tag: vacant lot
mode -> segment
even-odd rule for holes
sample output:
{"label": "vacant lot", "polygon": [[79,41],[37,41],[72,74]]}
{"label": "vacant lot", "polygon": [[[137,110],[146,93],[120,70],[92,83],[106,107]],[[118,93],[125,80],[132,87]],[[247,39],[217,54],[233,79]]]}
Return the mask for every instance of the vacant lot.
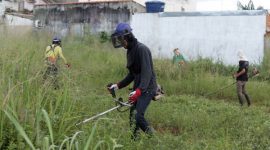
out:
{"label": "vacant lot", "polygon": [[[221,63],[214,64],[210,60],[204,59],[190,62],[186,67],[182,68],[172,65],[170,60],[154,60],[155,68],[159,83],[165,88],[166,96],[160,101],[152,102],[145,116],[156,130],[156,136],[148,140],[142,133],[140,140],[135,142],[130,140],[128,112],[120,113],[116,111],[101,117],[102,118],[77,127],[75,124],[98,113],[115,106],[109,94],[106,89],[106,85],[111,82],[116,82],[122,79],[127,72],[125,68],[125,49],[113,49],[109,42],[101,43],[99,37],[87,36],[82,38],[70,37],[63,39],[63,51],[67,59],[72,65],[70,69],[66,69],[61,61],[59,76],[60,89],[55,90],[48,84],[43,84],[42,77],[45,69],[44,64],[44,51],[46,46],[51,43],[52,36],[45,33],[19,33],[13,30],[7,30],[1,33],[0,42],[0,93],[1,97],[0,102],[1,107],[0,118],[0,149],[199,149],[261,149],[270,149],[270,118],[269,114],[270,98],[269,92],[270,88],[267,78],[267,72],[263,72],[261,77],[250,80],[247,89],[252,99],[252,107],[239,107],[234,85],[216,93],[210,93],[234,82],[231,75],[236,70],[237,66],[225,66]],[[118,91],[117,95],[126,98],[129,92],[128,88]]]}

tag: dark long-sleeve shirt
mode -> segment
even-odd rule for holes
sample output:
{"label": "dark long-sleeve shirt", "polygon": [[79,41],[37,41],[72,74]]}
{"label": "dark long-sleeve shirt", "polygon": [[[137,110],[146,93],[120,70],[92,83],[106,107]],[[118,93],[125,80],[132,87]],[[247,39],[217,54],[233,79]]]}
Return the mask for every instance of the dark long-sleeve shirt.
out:
{"label": "dark long-sleeve shirt", "polygon": [[134,81],[133,90],[140,88],[142,92],[151,91],[155,92],[157,87],[156,80],[156,76],[154,71],[151,53],[148,47],[147,48],[144,44],[137,42],[136,38],[134,40],[130,45],[127,51],[127,70],[128,68],[129,72],[127,75],[122,81],[118,83],[119,88],[122,88],[128,85],[133,81]]}
{"label": "dark long-sleeve shirt", "polygon": [[245,73],[239,76],[239,78],[238,76],[236,80],[239,81],[248,81],[248,70],[249,62],[247,61],[239,61],[239,68],[237,72],[238,73],[242,71],[244,69],[245,69]]}

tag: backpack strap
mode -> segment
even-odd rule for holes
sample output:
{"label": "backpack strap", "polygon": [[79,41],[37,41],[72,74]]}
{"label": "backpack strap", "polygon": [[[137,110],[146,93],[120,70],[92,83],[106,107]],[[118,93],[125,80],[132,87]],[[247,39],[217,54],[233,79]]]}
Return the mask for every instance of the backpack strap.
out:
{"label": "backpack strap", "polygon": [[45,53],[48,54],[51,50],[55,56],[54,51],[55,47],[52,46],[54,45],[48,45],[50,46],[50,50]]}
{"label": "backpack strap", "polygon": [[51,45],[50,46],[49,44],[50,48],[47,52],[46,50],[46,55],[45,59],[47,64],[50,65],[55,64],[51,62],[50,57],[51,56],[47,56],[49,52],[50,52],[54,53],[52,54],[55,58],[55,53],[54,52],[55,46]]}

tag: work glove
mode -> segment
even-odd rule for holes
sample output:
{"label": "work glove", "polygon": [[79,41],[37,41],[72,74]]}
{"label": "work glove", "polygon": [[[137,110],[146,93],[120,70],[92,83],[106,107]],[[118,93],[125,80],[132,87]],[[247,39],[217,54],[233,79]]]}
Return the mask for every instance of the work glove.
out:
{"label": "work glove", "polygon": [[111,95],[112,93],[112,97],[115,98],[116,98],[115,92],[118,88],[119,89],[117,84],[108,83],[110,84],[107,85],[107,90],[108,90]]}
{"label": "work glove", "polygon": [[115,91],[119,89],[118,85],[116,84],[110,84],[112,85],[108,84],[111,86],[108,86],[109,91],[110,90],[114,90]]}
{"label": "work glove", "polygon": [[141,95],[141,91],[138,87],[137,89],[129,94],[129,102],[132,104],[136,103],[136,102]]}

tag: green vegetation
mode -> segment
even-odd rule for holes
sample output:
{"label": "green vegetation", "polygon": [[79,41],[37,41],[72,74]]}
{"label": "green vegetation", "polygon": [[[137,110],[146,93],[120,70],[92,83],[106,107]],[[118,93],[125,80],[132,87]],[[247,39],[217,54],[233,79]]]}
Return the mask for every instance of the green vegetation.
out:
{"label": "green vegetation", "polygon": [[[1,108],[0,115],[0,149],[86,149],[199,149],[270,149],[270,123],[269,108],[270,104],[268,92],[270,88],[267,78],[267,72],[261,72],[262,77],[251,79],[247,88],[253,102],[251,107],[240,107],[236,95],[236,90],[234,86],[206,97],[202,96],[234,82],[230,74],[236,70],[236,66],[225,66],[221,63],[214,63],[210,60],[204,59],[193,61],[183,68],[171,65],[171,60],[154,60],[156,72],[159,83],[165,88],[166,96],[163,100],[151,103],[146,116],[157,132],[155,137],[149,139],[142,134],[140,140],[135,142],[130,140],[128,113],[113,112],[102,117],[98,120],[76,127],[75,124],[98,113],[106,110],[114,106],[110,96],[105,87],[108,83],[118,81],[124,77],[127,72],[125,68],[125,50],[112,48],[111,44],[107,41],[100,41],[99,37],[87,36],[83,38],[73,37],[67,37],[62,41],[64,54],[71,65],[71,69],[67,69],[62,65],[59,74],[60,90],[54,90],[49,84],[43,84],[42,76],[45,69],[43,59],[44,49],[51,40],[51,36],[44,32],[19,33],[14,30],[7,30],[0,32],[0,70],[0,91],[1,97],[0,104]],[[117,92],[118,96],[126,98],[129,92],[127,88]]]}
{"label": "green vegetation", "polygon": [[249,4],[244,5],[246,4],[242,4],[239,0],[237,3],[238,10],[255,10],[255,8],[254,4],[252,0],[251,0],[247,3]]}

